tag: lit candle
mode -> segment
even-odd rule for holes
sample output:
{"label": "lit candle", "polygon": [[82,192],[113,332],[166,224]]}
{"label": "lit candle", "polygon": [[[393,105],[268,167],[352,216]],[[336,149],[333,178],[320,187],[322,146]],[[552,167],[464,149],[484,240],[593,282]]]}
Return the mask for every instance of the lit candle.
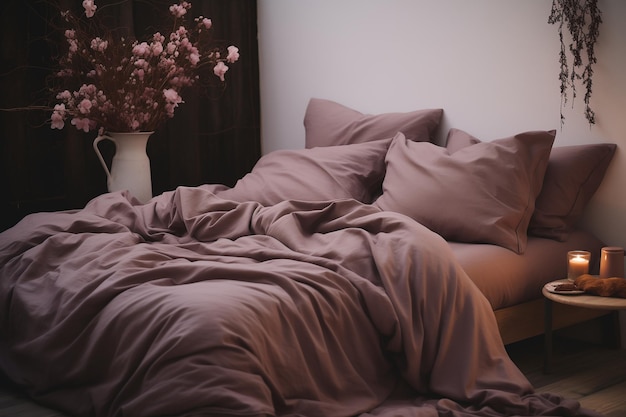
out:
{"label": "lit candle", "polygon": [[574,253],[569,252],[568,261],[568,280],[574,280],[580,276],[589,273],[589,268],[590,254],[583,251],[574,251]]}

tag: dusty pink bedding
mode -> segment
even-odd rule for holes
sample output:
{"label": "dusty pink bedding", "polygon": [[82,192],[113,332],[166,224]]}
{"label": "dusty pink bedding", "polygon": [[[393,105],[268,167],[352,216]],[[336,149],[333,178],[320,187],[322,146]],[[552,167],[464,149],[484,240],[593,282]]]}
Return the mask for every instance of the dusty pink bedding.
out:
{"label": "dusty pink bedding", "polygon": [[444,240],[410,219],[350,200],[330,202],[284,202],[274,206],[230,202],[215,196],[208,187],[183,188],[161,195],[145,205],[135,205],[119,192],[98,197],[80,211],[32,215],[0,236],[0,364],[2,372],[39,401],[77,416],[372,416],[478,416],[533,415],[592,416],[575,402],[546,394],[537,394],[507,356],[501,343],[490,304],[462,270]]}
{"label": "dusty pink bedding", "polygon": [[604,244],[591,233],[581,230],[573,230],[564,241],[529,236],[525,252],[521,255],[497,245],[472,243],[448,242],[455,257],[464,270],[489,301],[494,310],[517,305],[525,302],[542,298],[541,291],[545,283],[567,277],[567,252],[571,250],[588,250],[593,254],[592,270],[597,272],[599,265],[599,255]]}

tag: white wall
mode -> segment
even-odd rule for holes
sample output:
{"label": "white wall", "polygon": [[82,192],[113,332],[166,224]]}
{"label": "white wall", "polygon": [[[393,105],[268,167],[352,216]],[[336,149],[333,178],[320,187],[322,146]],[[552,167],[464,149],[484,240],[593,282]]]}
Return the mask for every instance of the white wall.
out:
{"label": "white wall", "polygon": [[[547,23],[552,0],[258,0],[262,114],[262,145],[264,153],[283,148],[302,148],[304,144],[303,116],[310,97],[331,99],[366,113],[376,113],[438,107],[445,109],[440,141],[451,127],[462,129],[486,141],[527,130],[556,128],[558,132],[555,145],[607,142],[618,143],[618,149],[604,182],[591,203],[583,223],[608,244],[626,247],[626,34],[626,3],[622,0],[598,0],[604,19],[596,49],[598,60],[595,71],[592,107],[596,112],[597,124],[590,128],[584,118],[580,100],[565,109],[566,122],[562,129],[559,125],[558,38],[557,28]],[[579,98],[585,94],[580,86]]]}
{"label": "white wall", "polygon": [[550,3],[533,1],[447,0],[259,0],[264,149],[268,151],[279,148],[302,146],[302,116],[309,96],[333,99],[364,112],[402,111],[438,106],[445,110],[444,132],[451,124],[483,138],[505,135],[530,124],[536,128],[553,127],[557,121],[559,94],[545,94],[555,89],[557,41],[555,28],[546,23]]}

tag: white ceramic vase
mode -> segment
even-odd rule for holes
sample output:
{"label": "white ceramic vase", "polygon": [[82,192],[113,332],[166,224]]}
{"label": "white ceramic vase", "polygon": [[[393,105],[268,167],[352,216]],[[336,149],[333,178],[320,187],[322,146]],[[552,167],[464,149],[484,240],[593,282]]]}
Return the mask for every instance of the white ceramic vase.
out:
{"label": "white ceramic vase", "polygon": [[[105,171],[107,178],[108,192],[127,190],[143,204],[152,198],[152,188],[150,162],[146,152],[147,141],[153,132],[134,132],[130,133],[114,132],[109,132],[100,135],[94,140],[93,145],[95,151]],[[111,141],[115,144],[116,150],[112,159],[110,171],[98,147],[99,142],[106,139]]]}

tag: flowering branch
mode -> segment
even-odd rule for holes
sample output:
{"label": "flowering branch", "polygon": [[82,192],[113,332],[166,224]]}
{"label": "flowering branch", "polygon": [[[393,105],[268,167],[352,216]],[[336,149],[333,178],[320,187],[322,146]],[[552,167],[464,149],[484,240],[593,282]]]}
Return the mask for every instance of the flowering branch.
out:
{"label": "flowering branch", "polygon": [[[602,21],[600,11],[597,5],[597,0],[553,0],[551,11],[548,21],[549,24],[558,24],[560,47],[559,57],[560,69],[559,75],[561,96],[561,124],[565,123],[562,108],[568,99],[567,89],[571,89],[572,97],[576,99],[576,82],[580,79],[585,88],[584,102],[585,106],[585,116],[590,124],[595,124],[595,113],[590,106],[590,100],[592,93],[592,86],[593,66],[597,61],[594,47],[599,35],[599,26]],[[565,44],[564,35],[565,28],[571,36],[571,42],[567,48]],[[567,49],[572,54],[572,65],[570,66],[567,57]]]}
{"label": "flowering branch", "polygon": [[149,40],[141,42],[130,37],[116,36],[100,24],[97,18],[97,6],[93,0],[83,0],[86,20],[76,17],[70,12],[63,12],[62,17],[69,26],[64,33],[66,50],[59,60],[60,69],[55,75],[56,84],[53,89],[56,101],[51,116],[51,128],[64,129],[67,120],[78,129],[87,132],[98,129],[116,132],[152,131],[174,115],[175,109],[183,102],[181,91],[197,82],[203,68],[210,66],[216,76],[223,82],[229,65],[239,59],[238,47],[230,46],[224,51],[213,45],[210,33],[213,22],[202,15],[194,19],[194,24],[189,30],[184,22],[192,3],[182,0],[169,8],[173,30],[167,36],[159,32],[154,33]]}

